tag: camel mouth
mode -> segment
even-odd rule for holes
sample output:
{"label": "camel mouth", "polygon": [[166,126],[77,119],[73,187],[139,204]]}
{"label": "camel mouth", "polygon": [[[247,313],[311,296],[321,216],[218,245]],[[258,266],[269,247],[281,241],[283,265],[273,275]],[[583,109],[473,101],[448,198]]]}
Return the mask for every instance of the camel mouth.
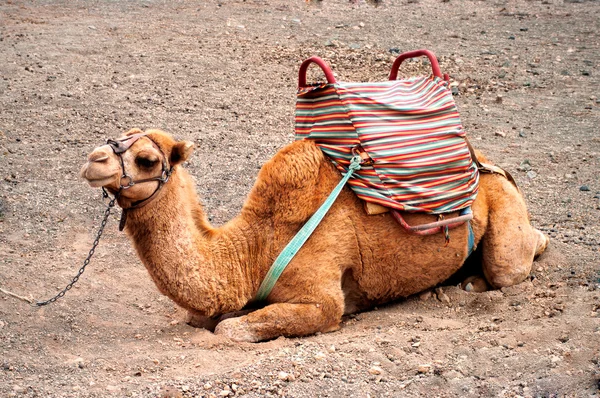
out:
{"label": "camel mouth", "polygon": [[104,187],[111,184],[111,183],[115,181],[115,176],[110,176],[112,177],[100,178],[94,178],[96,179],[90,178],[85,178],[85,179],[89,185],[93,188]]}

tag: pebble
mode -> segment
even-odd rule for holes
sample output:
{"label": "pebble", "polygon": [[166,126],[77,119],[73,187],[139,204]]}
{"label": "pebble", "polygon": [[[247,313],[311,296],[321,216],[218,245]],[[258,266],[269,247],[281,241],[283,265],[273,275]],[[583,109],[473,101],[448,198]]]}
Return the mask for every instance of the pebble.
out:
{"label": "pebble", "polygon": [[380,375],[383,373],[383,369],[381,367],[377,366],[373,366],[367,371],[371,374],[374,375]]}
{"label": "pebble", "polygon": [[278,375],[278,379],[280,380],[289,382],[290,381],[294,381],[295,379],[294,375],[283,371],[280,371]]}
{"label": "pebble", "polygon": [[527,171],[531,170],[531,165],[529,160],[528,159],[524,159],[517,168],[517,170],[522,171]]}
{"label": "pebble", "polygon": [[420,294],[419,297],[421,301],[427,301],[432,296],[432,292],[428,290]]}
{"label": "pebble", "polygon": [[230,390],[224,389],[226,390],[222,390],[219,394],[219,396],[226,397],[224,396],[229,396],[231,392]]}
{"label": "pebble", "polygon": [[323,360],[327,357],[326,354],[322,352],[319,352],[315,354],[314,358],[318,360]]}
{"label": "pebble", "polygon": [[[161,388],[160,395],[161,398],[181,398],[182,396],[181,392],[176,388],[172,386],[165,386]],[[117,389],[115,390],[108,390],[111,391],[120,391],[120,387],[113,387]]]}
{"label": "pebble", "polygon": [[495,136],[498,136],[503,138],[506,137],[506,133],[502,131],[496,131],[495,134]]}
{"label": "pebble", "polygon": [[527,175],[528,178],[533,179],[537,177],[538,175],[538,173],[532,170],[528,171],[526,175]]}
{"label": "pebble", "polygon": [[560,336],[558,340],[563,343],[565,343],[569,341],[569,337],[566,335]]}
{"label": "pebble", "polygon": [[438,300],[444,303],[449,304],[450,304],[450,298],[444,293],[442,288],[440,287],[438,288],[436,288],[435,291],[437,295]]}
{"label": "pebble", "polygon": [[423,374],[429,373],[429,372],[431,369],[431,365],[427,364],[423,364],[425,365],[420,365],[417,369],[418,373]]}
{"label": "pebble", "polygon": [[590,189],[587,185],[583,185],[579,187],[579,190],[585,192],[590,191]]}

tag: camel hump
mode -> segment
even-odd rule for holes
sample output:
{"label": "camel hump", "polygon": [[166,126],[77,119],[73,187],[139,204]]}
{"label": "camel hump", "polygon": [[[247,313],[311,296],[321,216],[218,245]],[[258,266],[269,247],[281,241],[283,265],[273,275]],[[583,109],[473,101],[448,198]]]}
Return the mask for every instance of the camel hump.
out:
{"label": "camel hump", "polygon": [[314,184],[318,177],[320,168],[325,160],[325,156],[312,140],[301,140],[290,144],[281,149],[274,157],[263,166],[262,174],[272,182],[276,183],[278,187],[289,189],[301,189],[309,185]]}
{"label": "camel hump", "polygon": [[311,140],[302,140],[290,144],[282,149],[262,167],[255,184],[245,204],[245,208],[264,217],[272,217],[277,214],[275,222],[285,224],[305,222],[316,211],[339,181],[341,177],[319,148]]}

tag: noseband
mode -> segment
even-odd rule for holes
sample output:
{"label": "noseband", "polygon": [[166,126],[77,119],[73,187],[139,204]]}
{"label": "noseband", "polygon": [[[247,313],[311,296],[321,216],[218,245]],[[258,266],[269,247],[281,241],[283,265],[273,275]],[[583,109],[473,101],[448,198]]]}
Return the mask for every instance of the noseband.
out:
{"label": "noseband", "polygon": [[[122,174],[119,181],[119,189],[114,197],[118,198],[123,190],[128,189],[137,184],[156,181],[160,182],[154,192],[147,198],[140,201],[133,202],[131,206],[127,208],[123,208],[121,219],[118,230],[122,231],[125,225],[127,217],[127,211],[131,209],[143,207],[152,201],[163,186],[169,179],[172,173],[173,169],[169,164],[167,157],[158,145],[145,133],[137,133],[119,140],[107,140],[107,143],[111,148],[115,154],[119,157],[122,171]],[[126,171],[122,155],[136,142],[143,137],[148,138],[152,144],[162,155],[162,166],[161,175],[144,179],[134,180]],[[123,179],[126,179],[127,184],[123,185]]]}

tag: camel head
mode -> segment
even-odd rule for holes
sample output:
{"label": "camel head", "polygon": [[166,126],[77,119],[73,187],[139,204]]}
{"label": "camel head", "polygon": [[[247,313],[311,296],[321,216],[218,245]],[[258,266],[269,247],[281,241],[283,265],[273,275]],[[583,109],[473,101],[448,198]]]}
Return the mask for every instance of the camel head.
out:
{"label": "camel head", "polygon": [[141,206],[157,195],[161,188],[168,180],[175,167],[188,159],[193,149],[192,142],[174,140],[172,136],[159,130],[148,130],[144,132],[139,129],[133,129],[117,140],[108,140],[107,144],[98,147],[89,154],[88,159],[82,168],[80,174],[92,187],[103,187],[112,194],[118,196],[118,203],[123,209]]}

